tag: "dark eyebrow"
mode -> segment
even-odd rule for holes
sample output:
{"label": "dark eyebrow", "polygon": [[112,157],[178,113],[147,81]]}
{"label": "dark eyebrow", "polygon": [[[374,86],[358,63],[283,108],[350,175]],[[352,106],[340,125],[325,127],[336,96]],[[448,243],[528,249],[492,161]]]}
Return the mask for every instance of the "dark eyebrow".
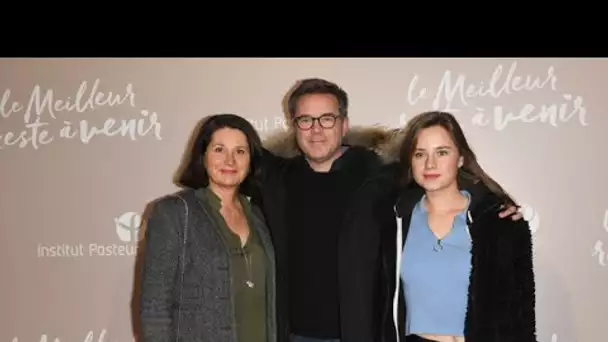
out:
{"label": "dark eyebrow", "polygon": [[[320,117],[326,115],[338,115],[331,112],[326,112],[328,113],[324,113],[320,115],[318,116]],[[302,114],[298,116],[295,118],[300,117],[313,117],[312,115],[308,114]]]}
{"label": "dark eyebrow", "polygon": [[[225,145],[221,143],[215,143],[211,145],[215,147],[217,146],[220,146],[225,147]],[[239,145],[235,147],[238,148],[243,148],[248,149],[248,146],[246,145]]]}
{"label": "dark eyebrow", "polygon": [[[435,149],[452,149],[452,147],[448,146],[440,146]],[[425,149],[419,148],[414,149],[417,151],[425,151]]]}

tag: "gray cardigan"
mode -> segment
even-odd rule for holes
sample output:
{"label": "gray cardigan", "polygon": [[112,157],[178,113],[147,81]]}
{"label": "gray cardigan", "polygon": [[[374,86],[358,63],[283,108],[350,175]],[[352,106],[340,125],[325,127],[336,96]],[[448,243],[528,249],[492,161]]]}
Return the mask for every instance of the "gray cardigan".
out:
{"label": "gray cardigan", "polygon": [[[182,190],[176,194],[166,196],[156,201],[147,222],[144,258],[141,277],[141,296],[140,313],[142,342],[245,342],[237,341],[234,306],[230,272],[230,261],[227,247],[217,226],[193,190]],[[271,241],[266,225],[259,209],[252,205],[255,218],[251,228],[256,230],[269,257],[268,301],[267,328],[269,338],[267,342],[276,342],[275,259]]]}

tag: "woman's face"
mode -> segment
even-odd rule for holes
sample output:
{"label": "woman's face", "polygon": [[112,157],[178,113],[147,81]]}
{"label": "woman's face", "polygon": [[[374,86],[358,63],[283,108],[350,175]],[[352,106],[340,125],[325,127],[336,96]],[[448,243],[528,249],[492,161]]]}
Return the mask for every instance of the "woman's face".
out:
{"label": "woman's face", "polygon": [[218,130],[214,133],[205,153],[205,165],[210,184],[226,188],[237,187],[241,184],[249,173],[250,165],[250,152],[248,143],[245,134],[240,130],[229,128],[223,128]]}
{"label": "woman's face", "polygon": [[458,168],[462,166],[463,159],[459,154],[458,150],[451,138],[447,130],[440,126],[433,126],[420,131],[412,158],[411,165],[413,176],[417,183],[428,192],[441,190],[452,187],[457,187]]}

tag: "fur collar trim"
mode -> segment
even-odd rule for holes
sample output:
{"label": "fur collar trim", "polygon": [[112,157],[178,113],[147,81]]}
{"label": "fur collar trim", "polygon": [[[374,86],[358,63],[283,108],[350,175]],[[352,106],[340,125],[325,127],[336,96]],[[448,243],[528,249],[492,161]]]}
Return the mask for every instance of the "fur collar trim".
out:
{"label": "fur collar trim", "polygon": [[[343,144],[348,145],[365,147],[377,153],[386,164],[399,161],[399,150],[404,134],[403,130],[376,126],[366,127],[356,126],[350,128],[343,140]],[[264,147],[274,154],[286,158],[294,157],[302,153],[297,146],[294,133],[292,129],[275,133],[268,137],[263,143]]]}

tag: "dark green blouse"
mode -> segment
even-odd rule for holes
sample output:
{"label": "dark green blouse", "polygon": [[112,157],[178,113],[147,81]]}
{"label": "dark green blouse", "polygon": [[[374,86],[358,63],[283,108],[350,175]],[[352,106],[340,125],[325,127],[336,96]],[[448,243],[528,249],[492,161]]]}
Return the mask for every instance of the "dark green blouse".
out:
{"label": "dark green blouse", "polygon": [[238,342],[267,342],[266,319],[267,314],[266,283],[266,277],[267,257],[260,239],[253,226],[252,213],[249,201],[243,196],[239,197],[248,221],[249,231],[249,237],[243,247],[240,237],[230,230],[220,212],[221,206],[221,199],[207,187],[199,190],[211,210],[211,214],[216,222],[229,249],[230,261],[230,268],[234,297]]}

